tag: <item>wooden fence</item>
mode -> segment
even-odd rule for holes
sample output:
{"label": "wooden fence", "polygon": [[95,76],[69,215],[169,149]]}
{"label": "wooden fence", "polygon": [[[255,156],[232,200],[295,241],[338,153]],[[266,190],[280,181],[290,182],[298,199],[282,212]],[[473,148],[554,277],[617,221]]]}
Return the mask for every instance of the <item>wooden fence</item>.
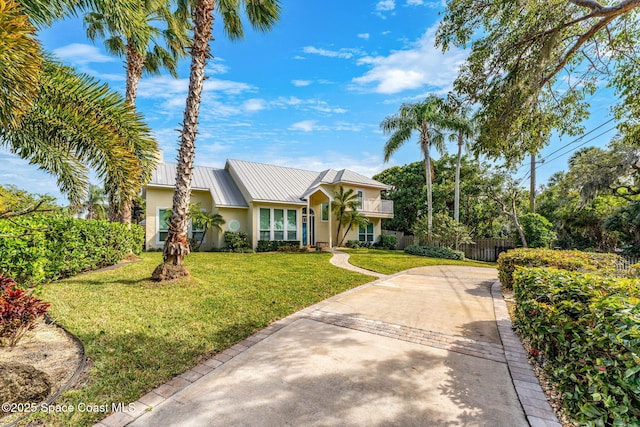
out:
{"label": "wooden fence", "polygon": [[[460,249],[464,252],[466,258],[481,261],[495,262],[499,254],[509,249],[515,248],[515,243],[513,239],[501,239],[486,238],[482,239],[476,239],[474,244],[468,244],[462,245]],[[406,235],[402,232],[383,230],[383,234],[395,235],[398,241],[398,249],[402,250],[408,246],[413,244],[417,244],[417,240],[415,236]]]}

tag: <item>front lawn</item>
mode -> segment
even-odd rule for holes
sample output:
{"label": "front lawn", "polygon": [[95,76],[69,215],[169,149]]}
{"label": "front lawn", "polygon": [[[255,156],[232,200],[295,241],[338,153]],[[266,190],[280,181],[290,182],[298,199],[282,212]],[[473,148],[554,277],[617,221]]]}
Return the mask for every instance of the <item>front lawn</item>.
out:
{"label": "front lawn", "polygon": [[[329,264],[330,253],[295,254],[277,253],[253,254],[218,253],[194,253],[188,256],[187,265],[192,277],[171,283],[155,283],[149,279],[154,268],[161,260],[161,253],[144,253],[141,261],[113,270],[78,276],[45,286],[41,298],[51,303],[50,316],[80,339],[93,366],[88,383],[82,389],[65,393],[56,403],[62,405],[127,403],[134,401],[152,389],[277,320],[331,296],[372,280],[371,277],[344,270]],[[74,412],[70,414],[37,414],[48,425],[88,425],[104,417],[106,413]]]}
{"label": "front lawn", "polygon": [[424,266],[443,265],[454,265],[471,266],[495,268],[496,264],[494,263],[468,260],[464,261],[423,257],[406,254],[402,251],[392,250],[353,249],[344,251],[350,255],[349,262],[353,265],[383,274],[393,274],[411,268]]}

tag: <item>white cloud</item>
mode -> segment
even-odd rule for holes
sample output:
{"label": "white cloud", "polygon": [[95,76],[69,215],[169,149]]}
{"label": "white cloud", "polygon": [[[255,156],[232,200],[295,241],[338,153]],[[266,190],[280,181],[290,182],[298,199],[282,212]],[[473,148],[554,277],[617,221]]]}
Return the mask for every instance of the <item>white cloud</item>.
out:
{"label": "white cloud", "polygon": [[[186,78],[179,79],[175,79],[169,76],[156,76],[140,80],[138,96],[144,98],[161,98],[165,99],[179,96],[186,97],[190,80]],[[220,92],[229,95],[236,95],[248,92],[255,92],[256,88],[249,84],[241,82],[211,78],[205,81],[203,90],[206,92]]]}
{"label": "white cloud", "polygon": [[359,33],[361,34],[357,34],[357,37],[362,39],[367,40],[370,38],[370,34],[368,33]]}
{"label": "white cloud", "polygon": [[395,0],[380,0],[376,5],[376,11],[381,11],[379,12],[386,11],[390,11],[395,9]]}
{"label": "white cloud", "polygon": [[291,125],[288,129],[289,130],[306,132],[319,131],[325,131],[329,129],[326,126],[318,125],[316,120],[306,120],[298,122]]}
{"label": "white cloud", "polygon": [[98,48],[92,45],[77,43],[73,43],[53,50],[53,53],[60,59],[79,65],[85,65],[89,63],[101,63],[117,61],[119,59],[102,54]]}
{"label": "white cloud", "polygon": [[394,51],[388,56],[365,57],[358,60],[358,65],[369,65],[373,67],[362,76],[352,79],[356,89],[386,94],[395,94],[403,91],[428,87],[436,90],[451,86],[457,74],[459,66],[463,63],[467,55],[466,51],[459,49],[452,49],[443,54],[435,46],[435,39],[436,25],[426,31],[422,37],[405,50]]}
{"label": "white cloud", "polygon": [[350,59],[357,55],[361,54],[360,50],[348,48],[344,48],[337,50],[329,50],[321,48],[317,48],[312,46],[307,46],[303,48],[304,53],[321,55],[319,56],[332,57],[346,59]]}
{"label": "white cloud", "polygon": [[253,112],[260,111],[266,108],[266,104],[265,100],[256,98],[246,100],[243,104],[243,110],[247,111],[248,112]]}
{"label": "white cloud", "polygon": [[423,6],[434,9],[437,9],[441,7],[445,7],[447,2],[443,0],[439,1],[435,1],[413,0],[407,0],[406,3],[407,6]]}
{"label": "white cloud", "polygon": [[302,156],[293,158],[283,157],[274,154],[267,159],[260,160],[273,164],[290,167],[298,168],[302,166],[305,170],[322,171],[328,169],[346,169],[354,171],[368,177],[375,175],[391,165],[385,164],[381,156],[365,152],[359,153],[354,157],[347,155],[342,152],[332,151],[330,150],[314,156]]}
{"label": "white cloud", "polygon": [[294,86],[299,87],[309,86],[312,82],[308,80],[292,80],[291,82]]}

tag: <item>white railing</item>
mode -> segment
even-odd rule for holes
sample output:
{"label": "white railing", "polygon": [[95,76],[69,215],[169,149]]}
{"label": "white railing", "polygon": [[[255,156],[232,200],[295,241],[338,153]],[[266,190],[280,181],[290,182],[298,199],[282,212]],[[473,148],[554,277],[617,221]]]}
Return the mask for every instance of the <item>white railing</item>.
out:
{"label": "white railing", "polygon": [[388,214],[393,214],[393,201],[389,200],[373,199],[363,199],[361,208],[359,210],[363,212],[375,213]]}

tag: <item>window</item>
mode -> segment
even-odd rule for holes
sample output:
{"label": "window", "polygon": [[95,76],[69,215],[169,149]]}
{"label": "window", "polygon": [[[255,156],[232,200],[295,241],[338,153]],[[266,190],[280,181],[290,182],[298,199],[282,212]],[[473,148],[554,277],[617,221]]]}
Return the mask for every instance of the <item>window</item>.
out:
{"label": "window", "polygon": [[271,215],[270,217],[271,209],[260,208],[260,240],[271,240],[270,236],[271,220]]}
{"label": "window", "polygon": [[167,208],[168,209],[158,209],[158,222],[159,242],[164,242],[167,237],[169,228],[172,210]]}
{"label": "window", "polygon": [[329,202],[324,202],[326,203],[322,203],[321,208],[321,220],[324,221],[329,221]]}
{"label": "window", "polygon": [[357,199],[358,199],[357,205],[358,209],[362,209],[364,205],[364,191],[362,190],[356,190]]}
{"label": "window", "polygon": [[374,242],[374,227],[373,223],[369,223],[366,227],[362,227],[362,225],[359,229],[358,240],[362,242]]}
{"label": "window", "polygon": [[297,210],[287,210],[287,240],[297,240]]}
{"label": "window", "polygon": [[274,209],[274,240],[284,240],[284,213],[283,209]]}
{"label": "window", "polygon": [[[161,243],[165,241],[167,237],[171,218],[172,212],[171,208],[159,208],[157,217],[158,223],[158,243]],[[195,238],[199,241],[201,240],[205,231],[204,229],[192,229],[192,225],[191,220],[189,224],[188,236]]]}
{"label": "window", "polygon": [[297,211],[273,208],[260,208],[260,240],[297,240]]}

